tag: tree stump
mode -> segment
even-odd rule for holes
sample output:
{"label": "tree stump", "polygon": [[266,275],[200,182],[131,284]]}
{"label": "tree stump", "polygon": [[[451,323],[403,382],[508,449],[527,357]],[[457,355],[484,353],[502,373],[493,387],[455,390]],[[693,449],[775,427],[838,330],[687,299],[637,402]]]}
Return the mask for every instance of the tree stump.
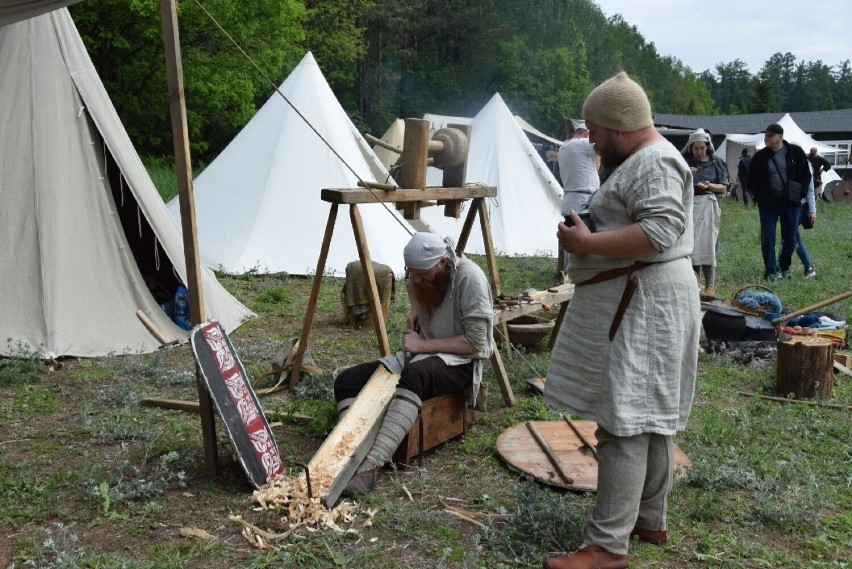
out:
{"label": "tree stump", "polygon": [[830,340],[814,336],[795,336],[789,339],[777,341],[776,371],[776,393],[784,397],[791,393],[797,398],[831,397],[833,393],[834,377],[832,364],[834,349],[833,344]]}

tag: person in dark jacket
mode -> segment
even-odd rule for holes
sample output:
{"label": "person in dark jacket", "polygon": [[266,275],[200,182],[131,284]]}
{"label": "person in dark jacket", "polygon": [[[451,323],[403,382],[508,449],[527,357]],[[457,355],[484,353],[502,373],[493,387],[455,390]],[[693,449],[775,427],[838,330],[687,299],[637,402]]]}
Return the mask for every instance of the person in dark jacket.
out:
{"label": "person in dark jacket", "polygon": [[[759,209],[761,232],[761,249],[764,265],[764,280],[775,280],[781,277],[792,278],[789,272],[801,210],[801,199],[805,197],[811,181],[810,169],[806,154],[802,148],[783,139],[783,128],[778,124],[773,123],[766,128],[764,139],[766,146],[755,154],[750,164],[748,186]],[[781,232],[781,249],[776,262],[775,244],[776,228],[780,221]]]}
{"label": "person in dark jacket", "polygon": [[807,158],[813,169],[813,179],[816,198],[822,197],[823,192],[821,176],[823,172],[827,172],[832,169],[831,163],[826,159],[818,154],[817,148],[812,147]]}
{"label": "person in dark jacket", "polygon": [[[748,152],[748,148],[743,148],[737,167],[738,173],[738,179],[742,192],[743,204],[747,206],[751,195],[748,186],[748,176],[751,160],[752,159]],[[752,197],[750,201],[754,201]]]}

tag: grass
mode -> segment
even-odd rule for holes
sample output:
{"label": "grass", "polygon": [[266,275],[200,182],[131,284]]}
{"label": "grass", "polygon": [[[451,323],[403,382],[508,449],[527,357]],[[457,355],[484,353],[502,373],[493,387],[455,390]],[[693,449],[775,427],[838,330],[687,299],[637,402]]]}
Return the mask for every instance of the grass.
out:
{"label": "grass", "polygon": [[[579,544],[594,495],[556,491],[508,470],[494,449],[498,435],[521,421],[559,419],[560,411],[544,405],[523,380],[545,374],[550,355],[543,346],[514,352],[504,360],[518,402],[506,409],[491,370],[486,366],[487,407],[464,437],[448,442],[427,455],[420,465],[385,473],[377,490],[361,499],[362,506],[378,510],[371,527],[354,526],[356,536],[321,531],[285,541],[281,551],[264,551],[250,546],[227,516],[237,513],[265,530],[283,531],[280,515],[254,509],[248,484],[221,423],[217,429],[221,475],[206,477],[197,415],[140,406],[143,397],[194,400],[197,396],[192,358],[186,346],[144,356],[129,355],[45,364],[26,355],[0,361],[0,567],[172,568],[187,567],[347,567],[376,569],[404,567],[492,568],[539,567],[542,558]],[[693,412],[686,430],[675,438],[695,466],[673,490],[669,507],[669,542],[664,548],[635,543],[631,547],[631,567],[800,567],[849,568],[852,548],[852,415],[848,409],[765,401],[739,393],[774,394],[773,367],[744,366],[721,356],[701,354]],[[343,327],[339,301],[342,279],[326,277],[323,283],[308,352],[325,373],[299,382],[297,390],[264,398],[264,408],[279,412],[282,424],[273,431],[288,468],[308,461],[334,423],[331,370],[377,355],[375,332]],[[259,315],[230,336],[252,378],[270,369],[270,360],[287,339],[299,336],[312,280],[285,274],[222,276],[221,283]],[[852,207],[820,203],[817,227],[803,235],[819,274],[768,284],[789,310],[801,308],[848,291]],[[763,284],[756,210],[725,200],[718,270],[718,294],[729,299],[744,285]],[[556,285],[555,260],[531,257],[500,258],[501,287],[507,295]],[[388,322],[390,344],[397,347],[408,302],[400,286]],[[838,374],[831,403],[852,406],[852,378]],[[480,514],[481,527],[446,513],[447,504]],[[824,309],[847,320],[852,319],[852,299]],[[214,537],[209,540],[181,536],[181,528],[202,528]],[[286,419],[289,412],[313,415],[312,424],[298,424]]]}

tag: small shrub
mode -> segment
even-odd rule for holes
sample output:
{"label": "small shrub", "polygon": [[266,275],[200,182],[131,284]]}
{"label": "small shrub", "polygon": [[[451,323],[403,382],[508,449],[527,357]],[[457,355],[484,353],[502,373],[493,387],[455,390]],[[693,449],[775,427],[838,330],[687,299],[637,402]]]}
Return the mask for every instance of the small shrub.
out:
{"label": "small shrub", "polygon": [[40,358],[38,353],[32,350],[26,345],[20,342],[17,347],[12,348],[12,338],[7,339],[7,351],[14,356],[7,358],[0,358],[0,386],[8,386],[34,383],[38,381],[44,365]]}

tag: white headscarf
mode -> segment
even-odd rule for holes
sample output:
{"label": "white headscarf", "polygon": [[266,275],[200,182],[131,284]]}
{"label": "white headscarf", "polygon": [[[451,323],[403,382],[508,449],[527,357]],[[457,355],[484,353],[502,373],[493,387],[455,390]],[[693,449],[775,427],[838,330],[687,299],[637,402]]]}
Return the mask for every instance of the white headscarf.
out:
{"label": "white headscarf", "polygon": [[682,149],[681,154],[686,155],[690,153],[692,145],[696,142],[705,142],[708,146],[710,154],[715,153],[715,149],[709,134],[704,131],[704,129],[699,129],[690,134],[689,138],[684,148]]}
{"label": "white headscarf", "polygon": [[436,234],[428,232],[418,232],[413,235],[404,249],[403,254],[406,267],[421,270],[429,269],[438,264],[442,257],[447,257],[451,276],[451,291],[456,271],[456,257],[453,240],[449,237],[443,238]]}

